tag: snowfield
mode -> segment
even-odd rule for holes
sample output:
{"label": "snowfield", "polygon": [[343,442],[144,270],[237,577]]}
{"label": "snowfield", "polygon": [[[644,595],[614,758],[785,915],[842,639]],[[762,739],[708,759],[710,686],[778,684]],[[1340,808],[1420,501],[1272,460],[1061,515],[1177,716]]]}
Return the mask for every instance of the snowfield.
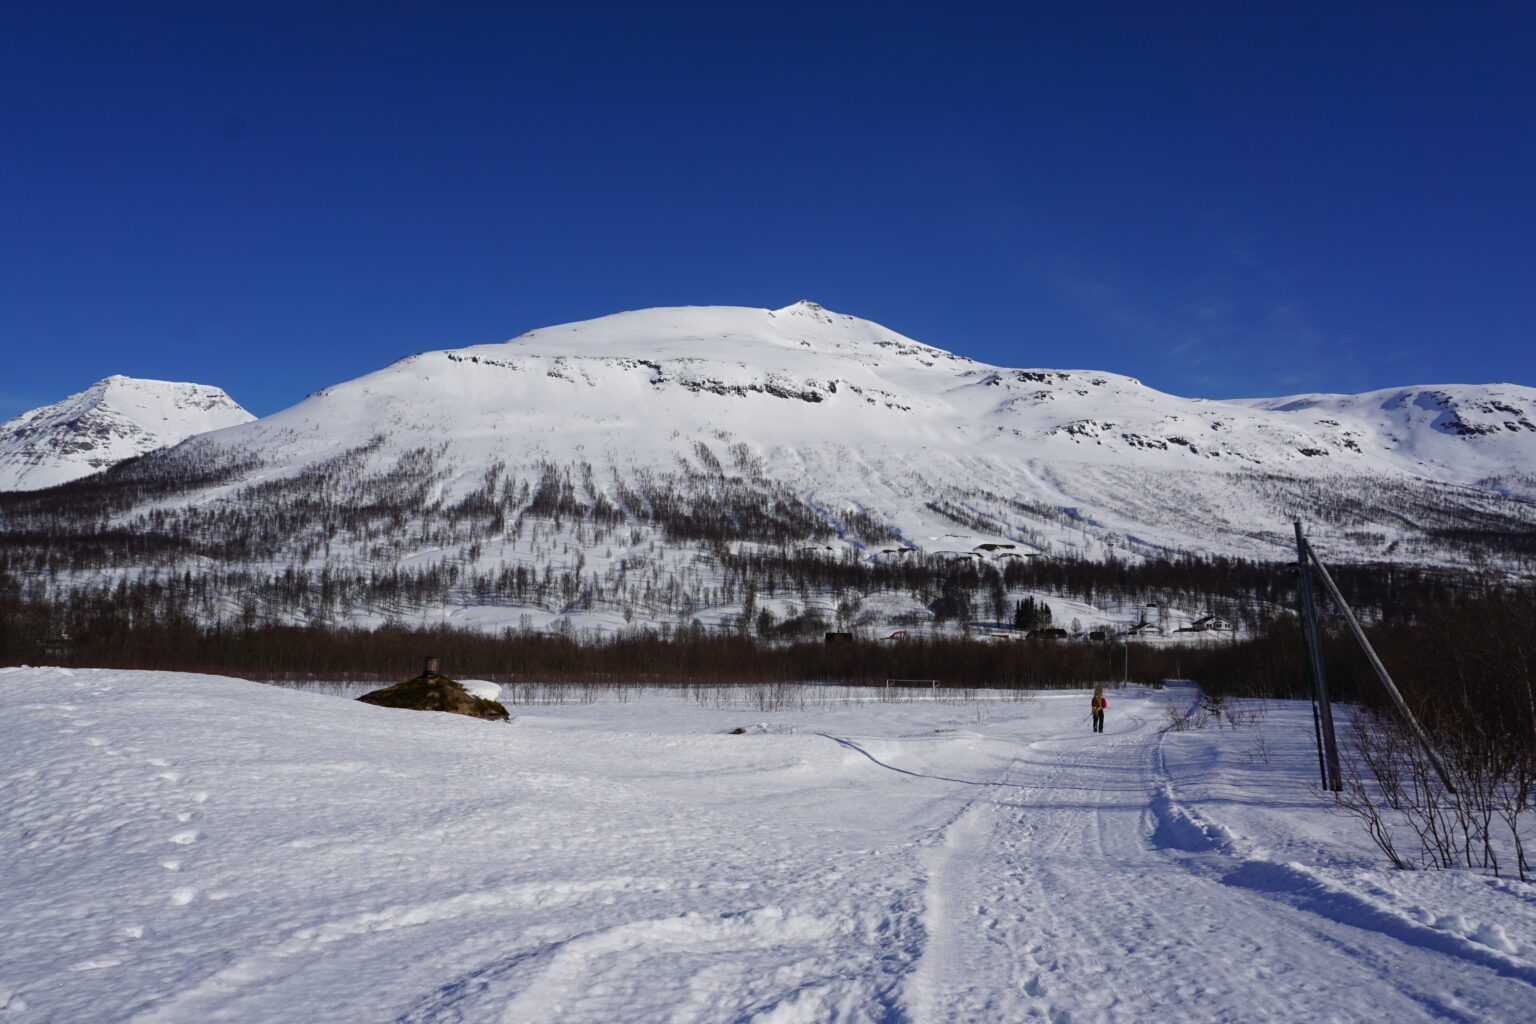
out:
{"label": "snowfield", "polygon": [[0,1022],[207,1024],[211,1022],[889,1022],[1536,1021],[1536,887],[1466,872],[1391,872],[1354,822],[1334,816],[1306,789],[1316,772],[1306,705],[1249,705],[1249,724],[1169,733],[1167,708],[1188,705],[1191,691],[1111,690],[1107,733],[1089,733],[1086,692],[881,701],[879,693],[816,687],[630,695],[531,705],[520,687],[503,687],[511,724],[389,709],[233,679],[169,673],[21,668],[1,670]]}

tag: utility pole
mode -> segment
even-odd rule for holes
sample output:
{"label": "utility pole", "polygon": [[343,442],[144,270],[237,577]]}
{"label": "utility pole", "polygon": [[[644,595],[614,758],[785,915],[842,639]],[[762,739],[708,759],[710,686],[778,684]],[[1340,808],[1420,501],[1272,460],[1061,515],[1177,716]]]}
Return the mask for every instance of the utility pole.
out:
{"label": "utility pole", "polygon": [[1314,739],[1320,778],[1320,785],[1326,790],[1329,782],[1326,762],[1324,756],[1321,725],[1316,684],[1313,678],[1310,642],[1307,635],[1302,597],[1301,568],[1300,563],[1290,566],[1290,572],[1295,582],[1295,603],[1306,665],[1305,673],[1312,720],[1314,727]]}
{"label": "utility pole", "polygon": [[[1457,791],[1448,772],[1423,728],[1407,706],[1402,696],[1365,634],[1357,619],[1322,562],[1301,535],[1299,520],[1297,526],[1298,543],[1305,549],[1305,557],[1317,570],[1326,588],[1344,615],[1348,625],[1376,675],[1399,713],[1414,734],[1426,756],[1436,771],[1447,791],[1454,795]],[[1303,581],[1307,578],[1304,566]]]}
{"label": "utility pole", "polygon": [[1324,786],[1328,791],[1339,792],[1342,788],[1342,776],[1330,698],[1327,683],[1310,570],[1309,547],[1303,535],[1301,520],[1294,521],[1297,550],[1297,565],[1300,576],[1304,626],[1318,699],[1324,766]]}

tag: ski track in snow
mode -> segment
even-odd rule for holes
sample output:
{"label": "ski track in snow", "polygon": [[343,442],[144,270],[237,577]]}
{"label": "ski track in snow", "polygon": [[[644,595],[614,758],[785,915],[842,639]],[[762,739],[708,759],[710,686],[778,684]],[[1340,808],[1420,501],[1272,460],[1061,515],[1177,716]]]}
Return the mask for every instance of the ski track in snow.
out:
{"label": "ski track in snow", "polygon": [[1474,1021],[1536,1021],[1536,899],[1531,886],[1464,873],[1375,875],[1355,826],[1307,806],[1303,719],[1267,725],[1264,764],[1236,756],[1256,733],[1163,734],[1162,694],[1116,690],[1105,735],[1088,733],[1085,694],[1045,694],[1029,702],[815,705],[784,712],[705,706],[667,694],[593,705],[522,708],[511,726],[376,708],[231,680],[160,673],[0,669],[0,737],[8,747],[0,854],[0,1022],[214,1022],[793,1022]]}
{"label": "ski track in snow", "polygon": [[1237,859],[1221,827],[1199,822],[1173,800],[1157,757],[1160,732],[1133,712],[1096,747],[1085,747],[1077,737],[1038,739],[1003,780],[968,805],[930,856],[929,952],[912,977],[909,992],[915,1022],[990,1021],[1073,1021],[1425,1020],[1496,1021],[1536,997],[1533,967],[1445,937],[1432,956],[1378,941],[1383,935],[1403,940],[1408,923],[1384,912],[1331,913],[1305,892],[1306,874],[1295,866]]}

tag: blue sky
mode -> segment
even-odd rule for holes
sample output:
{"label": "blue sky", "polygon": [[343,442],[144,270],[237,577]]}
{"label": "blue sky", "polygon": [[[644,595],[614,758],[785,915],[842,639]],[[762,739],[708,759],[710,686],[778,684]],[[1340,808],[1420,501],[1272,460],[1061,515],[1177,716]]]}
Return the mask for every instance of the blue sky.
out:
{"label": "blue sky", "polygon": [[974,358],[1006,365],[1111,369],[1180,395],[1228,397],[1455,382],[1535,382],[1536,7],[1512,3],[581,3],[61,3],[7,5],[0,34],[0,418],[59,398],[111,373],[218,384],[259,415],[414,351],[502,340],[535,327],[645,306],[718,303],[777,307],[805,297]]}

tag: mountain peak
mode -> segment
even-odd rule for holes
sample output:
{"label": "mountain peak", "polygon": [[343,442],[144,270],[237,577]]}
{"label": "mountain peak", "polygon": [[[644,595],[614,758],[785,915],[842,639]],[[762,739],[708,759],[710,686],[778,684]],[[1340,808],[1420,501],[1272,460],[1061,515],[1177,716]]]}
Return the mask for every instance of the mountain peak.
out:
{"label": "mountain peak", "polygon": [[135,378],[115,373],[54,404],[35,409],[0,424],[0,490],[30,490],[53,486],[94,473],[124,460],[178,443],[190,436],[255,419],[220,388],[200,384]]}
{"label": "mountain peak", "polygon": [[499,344],[453,350],[459,357],[506,358],[509,348],[521,356],[567,359],[586,358],[662,361],[678,359],[749,366],[816,376],[838,376],[851,362],[866,367],[919,362],[926,367],[970,361],[913,340],[867,319],[831,311],[807,299],[779,309],[738,306],[686,306],[646,308],[530,331]]}

